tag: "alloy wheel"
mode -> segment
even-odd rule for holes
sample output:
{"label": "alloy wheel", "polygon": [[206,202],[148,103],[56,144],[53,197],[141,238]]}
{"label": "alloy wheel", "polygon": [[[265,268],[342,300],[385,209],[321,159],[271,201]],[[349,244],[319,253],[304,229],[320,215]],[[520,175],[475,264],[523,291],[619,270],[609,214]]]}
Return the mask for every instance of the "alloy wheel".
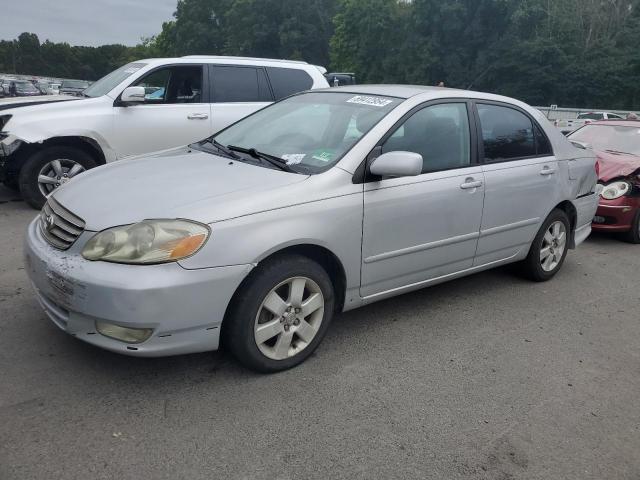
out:
{"label": "alloy wheel", "polygon": [[38,175],[38,187],[43,196],[47,196],[61,185],[67,182],[78,174],[85,171],[84,167],[76,161],[69,159],[55,159],[45,164],[40,171]]}
{"label": "alloy wheel", "polygon": [[554,221],[548,228],[543,238],[540,253],[540,260],[542,268],[545,272],[552,272],[559,264],[562,260],[566,248],[567,232],[566,227],[564,223],[560,221]]}
{"label": "alloy wheel", "polygon": [[319,285],[308,277],[293,277],[282,282],[272,289],[265,297],[259,309],[255,320],[254,331],[255,343],[262,354],[273,360],[284,360],[297,354],[309,346],[317,334],[323,321],[325,300]]}

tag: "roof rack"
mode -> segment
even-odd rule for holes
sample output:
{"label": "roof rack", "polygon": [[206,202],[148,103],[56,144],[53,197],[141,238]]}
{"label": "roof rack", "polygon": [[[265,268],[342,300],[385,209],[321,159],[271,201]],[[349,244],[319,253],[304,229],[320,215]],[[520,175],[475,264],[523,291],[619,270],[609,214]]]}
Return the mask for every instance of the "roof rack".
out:
{"label": "roof rack", "polygon": [[267,61],[287,63],[308,64],[308,63],[304,61],[295,60],[277,59],[267,58],[251,57],[229,56],[203,55],[188,55],[180,58],[203,59],[230,59],[258,61]]}

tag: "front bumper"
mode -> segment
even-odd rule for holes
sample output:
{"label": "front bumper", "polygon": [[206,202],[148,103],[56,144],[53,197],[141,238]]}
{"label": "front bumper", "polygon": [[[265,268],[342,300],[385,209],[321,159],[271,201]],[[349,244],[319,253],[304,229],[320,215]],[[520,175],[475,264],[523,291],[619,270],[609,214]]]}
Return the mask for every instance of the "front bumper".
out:
{"label": "front bumper", "polygon": [[632,197],[624,196],[614,200],[606,200],[601,198],[592,227],[594,231],[623,232],[629,231],[632,227],[634,218],[640,206],[640,197]]}
{"label": "front bumper", "polygon": [[[216,350],[219,345],[220,327],[230,300],[235,291],[253,266],[245,265],[188,270],[175,263],[146,266],[139,266],[87,261],[80,254],[81,248],[94,233],[85,231],[68,251],[61,251],[49,245],[40,234],[36,219],[28,227],[24,250],[25,267],[34,287],[38,301],[54,324],[64,331],[84,341],[114,352],[137,356],[165,356]],[[132,328],[152,328],[153,332],[150,338],[142,343],[130,344],[104,336],[97,332],[95,325],[97,320]]]}

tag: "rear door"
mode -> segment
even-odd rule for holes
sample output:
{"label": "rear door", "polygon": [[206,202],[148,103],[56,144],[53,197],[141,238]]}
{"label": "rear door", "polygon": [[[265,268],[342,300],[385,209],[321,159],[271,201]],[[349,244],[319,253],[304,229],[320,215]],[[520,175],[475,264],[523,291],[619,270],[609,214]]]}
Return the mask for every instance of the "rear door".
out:
{"label": "rear door", "polygon": [[557,203],[558,189],[558,163],[553,154],[550,143],[537,123],[524,111],[507,104],[477,102],[476,107],[479,129],[478,136],[481,140],[479,147],[484,164],[483,169],[486,187],[483,216],[475,265],[482,265],[514,257],[529,245],[548,214]]}
{"label": "rear door", "polygon": [[272,91],[268,81],[265,68],[257,66],[229,65],[210,64],[209,68],[211,83],[211,96],[213,100],[212,113],[212,130],[216,132],[258,110],[270,104],[274,99]]}
{"label": "rear door", "polygon": [[121,158],[185,145],[204,139],[211,134],[211,115],[207,89],[207,79],[202,65],[190,64],[161,67],[151,71],[135,82],[132,86],[144,86],[146,93],[145,102],[141,104],[114,107],[114,138],[109,141],[116,151],[117,157]]}

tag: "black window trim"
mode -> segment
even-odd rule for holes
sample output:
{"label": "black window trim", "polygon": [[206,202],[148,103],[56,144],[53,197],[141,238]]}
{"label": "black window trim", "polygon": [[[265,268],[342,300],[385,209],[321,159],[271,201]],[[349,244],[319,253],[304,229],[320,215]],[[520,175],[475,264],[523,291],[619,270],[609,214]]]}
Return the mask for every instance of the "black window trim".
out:
{"label": "black window trim", "polygon": [[442,169],[421,173],[419,176],[448,171],[474,167],[480,164],[479,157],[477,136],[479,127],[474,112],[474,108],[472,100],[467,98],[453,97],[426,101],[414,107],[404,114],[381,138],[376,145],[356,169],[352,178],[352,183],[359,184],[377,182],[383,178],[370,173],[369,168],[371,164],[382,152],[382,146],[404,123],[409,118],[419,111],[432,106],[443,104],[461,103],[466,105],[469,129],[469,142],[470,164],[466,166]]}
{"label": "black window trim", "polygon": [[[475,118],[477,143],[477,147],[479,163],[487,165],[511,162],[515,161],[549,157],[555,155],[552,144],[542,127],[529,112],[516,105],[504,102],[489,100],[473,99],[473,110]],[[509,158],[505,159],[491,160],[486,159],[484,155],[484,140],[482,132],[482,128],[477,105],[488,105],[509,108],[525,115],[532,123],[532,129],[534,137],[534,146],[536,151],[536,155]],[[539,143],[538,136],[538,132],[542,134],[548,143],[551,150],[550,154],[537,154]]]}
{"label": "black window trim", "polygon": [[[133,80],[127,86],[123,88],[114,101],[113,106],[116,107],[126,107],[130,106],[122,102],[121,97],[122,94],[125,89],[135,85],[138,82],[147,76],[159,70],[172,67],[202,67],[202,101],[191,105],[211,104],[209,96],[209,79],[208,68],[205,68],[206,64],[194,62],[195,63],[175,63],[159,65],[145,72],[140,76]],[[180,105],[185,103],[175,103],[171,104],[163,103],[140,103],[135,106]]]}
{"label": "black window trim", "polygon": [[[215,104],[230,104],[253,103],[274,103],[275,99],[275,95],[266,67],[261,65],[252,65],[220,63],[208,63],[207,71],[209,76],[209,93],[210,103]],[[214,94],[213,69],[216,67],[251,68],[255,70],[261,69],[263,72],[266,79],[268,89],[271,96],[271,100],[265,101],[234,102],[217,102]]]}

